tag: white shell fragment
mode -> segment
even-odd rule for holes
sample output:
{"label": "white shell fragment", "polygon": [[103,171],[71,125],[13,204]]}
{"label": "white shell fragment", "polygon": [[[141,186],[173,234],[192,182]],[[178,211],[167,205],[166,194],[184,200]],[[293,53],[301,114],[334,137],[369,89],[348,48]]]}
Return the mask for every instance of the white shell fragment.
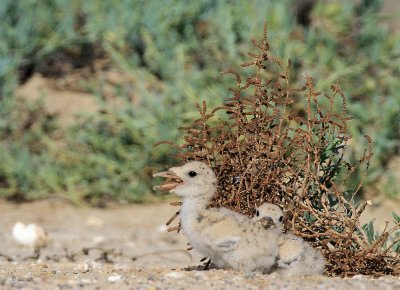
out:
{"label": "white shell fragment", "polygon": [[17,222],[12,229],[12,236],[15,241],[20,245],[34,248],[40,248],[46,246],[48,240],[48,236],[45,230],[41,227],[35,224],[30,224],[26,225],[21,222]]}

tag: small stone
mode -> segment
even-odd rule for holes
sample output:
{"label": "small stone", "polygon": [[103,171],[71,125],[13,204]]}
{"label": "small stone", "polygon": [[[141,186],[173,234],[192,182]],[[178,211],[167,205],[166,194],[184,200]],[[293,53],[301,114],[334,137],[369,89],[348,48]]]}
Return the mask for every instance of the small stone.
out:
{"label": "small stone", "polygon": [[170,272],[164,275],[165,278],[177,278],[175,279],[183,278],[185,276],[184,273],[180,272]]}
{"label": "small stone", "polygon": [[76,268],[76,270],[84,272],[88,272],[93,270],[93,269],[97,268],[99,264],[97,262],[86,259],[83,263],[79,264]]}
{"label": "small stone", "polygon": [[91,282],[91,280],[87,279],[81,279],[80,282],[86,284],[90,284]]}
{"label": "small stone", "polygon": [[107,279],[109,282],[114,283],[122,279],[122,276],[120,275],[111,275],[113,276],[109,276]]}
{"label": "small stone", "polygon": [[105,241],[106,239],[104,236],[100,235],[96,236],[94,236],[92,240],[94,244],[99,244]]}
{"label": "small stone", "polygon": [[129,265],[125,264],[118,263],[114,265],[113,268],[118,271],[125,271],[129,269],[130,268]]}

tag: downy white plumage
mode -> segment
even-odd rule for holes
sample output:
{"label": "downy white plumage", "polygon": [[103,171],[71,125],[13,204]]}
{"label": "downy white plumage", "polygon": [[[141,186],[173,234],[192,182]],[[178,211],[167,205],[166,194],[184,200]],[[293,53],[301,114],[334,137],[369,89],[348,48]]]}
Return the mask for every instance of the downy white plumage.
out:
{"label": "downy white plumage", "polygon": [[[278,241],[279,251],[277,265],[277,272],[284,275],[309,275],[322,274],[325,266],[325,261],[321,253],[301,238],[291,233],[282,233]],[[252,220],[260,222],[267,230],[275,227],[281,233],[283,229],[283,212],[278,206],[270,203],[264,203],[257,208],[256,215]]]}
{"label": "downy white plumage", "polygon": [[179,167],[174,167],[165,172],[158,173],[153,176],[168,178],[167,182],[153,189],[167,190],[183,198],[180,216],[182,229],[195,250],[210,258],[215,265],[220,268],[230,268],[250,274],[255,271],[267,273],[271,271],[276,262],[278,251],[277,241],[280,234],[279,230],[273,228],[267,230],[258,222],[252,220],[245,216],[225,208],[206,208],[216,192],[217,188],[217,180],[215,174],[205,163],[194,161]]}

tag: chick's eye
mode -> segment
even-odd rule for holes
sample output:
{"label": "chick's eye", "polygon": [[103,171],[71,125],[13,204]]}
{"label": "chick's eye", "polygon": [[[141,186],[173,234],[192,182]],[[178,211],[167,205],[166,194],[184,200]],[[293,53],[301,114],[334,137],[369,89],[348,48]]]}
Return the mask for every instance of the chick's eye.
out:
{"label": "chick's eye", "polygon": [[187,174],[191,177],[194,177],[198,174],[194,171],[191,171]]}
{"label": "chick's eye", "polygon": [[260,213],[257,209],[256,214],[257,218],[260,214]]}
{"label": "chick's eye", "polygon": [[279,222],[282,222],[283,220],[283,216],[280,216],[279,218]]}

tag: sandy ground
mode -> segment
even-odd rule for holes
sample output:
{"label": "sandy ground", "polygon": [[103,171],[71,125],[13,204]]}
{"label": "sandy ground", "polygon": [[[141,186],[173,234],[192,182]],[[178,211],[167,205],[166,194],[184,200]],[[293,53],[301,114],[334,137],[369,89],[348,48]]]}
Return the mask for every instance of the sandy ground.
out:
{"label": "sandy ground", "polygon": [[[365,276],[356,276],[348,279],[330,278],[321,276],[309,277],[293,277],[285,280],[275,274],[265,275],[257,274],[253,277],[248,277],[239,272],[213,269],[206,271],[199,269],[187,271],[184,267],[200,265],[201,256],[192,251],[186,251],[187,242],[184,236],[166,232],[165,222],[177,209],[166,203],[138,205],[115,206],[105,209],[72,206],[62,200],[54,199],[25,204],[16,204],[0,202],[0,282],[0,288],[11,289],[76,289],[82,287],[92,289],[210,289],[355,289],[400,289],[400,277],[383,277],[376,279]],[[51,240],[47,247],[42,250],[39,257],[34,257],[33,250],[17,246],[11,238],[11,229],[16,221],[39,224],[47,230]],[[83,248],[93,248],[84,254]]]}

